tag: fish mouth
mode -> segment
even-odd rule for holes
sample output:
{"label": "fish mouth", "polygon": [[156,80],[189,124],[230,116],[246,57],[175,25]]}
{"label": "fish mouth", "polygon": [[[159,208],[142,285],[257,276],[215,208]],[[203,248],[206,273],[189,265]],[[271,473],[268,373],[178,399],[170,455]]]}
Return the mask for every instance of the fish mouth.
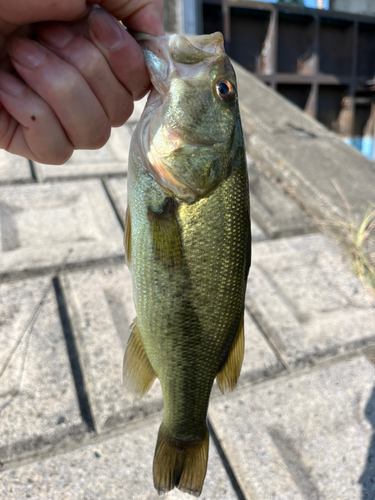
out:
{"label": "fish mouth", "polygon": [[181,78],[188,78],[193,72],[195,77],[200,70],[207,71],[207,64],[210,64],[208,60],[214,55],[225,54],[223,35],[219,32],[208,35],[188,36],[177,35],[165,36],[157,36],[141,33],[132,32],[132,36],[138,41],[142,49],[153,86],[161,94],[168,92],[172,76],[177,76]]}

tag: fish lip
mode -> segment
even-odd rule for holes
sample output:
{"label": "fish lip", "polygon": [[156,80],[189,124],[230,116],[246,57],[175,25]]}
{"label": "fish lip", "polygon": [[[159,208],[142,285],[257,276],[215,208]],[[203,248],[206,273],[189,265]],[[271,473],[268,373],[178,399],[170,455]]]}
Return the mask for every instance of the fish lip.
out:
{"label": "fish lip", "polygon": [[217,56],[225,56],[224,41],[222,34],[218,32],[210,35],[186,36],[178,34],[159,36],[129,31],[138,43],[139,43],[144,55],[146,65],[150,75],[154,88],[165,93],[169,91],[171,80],[175,74],[181,77],[187,77],[191,71],[191,67],[197,67],[197,65],[204,67],[215,63]]}

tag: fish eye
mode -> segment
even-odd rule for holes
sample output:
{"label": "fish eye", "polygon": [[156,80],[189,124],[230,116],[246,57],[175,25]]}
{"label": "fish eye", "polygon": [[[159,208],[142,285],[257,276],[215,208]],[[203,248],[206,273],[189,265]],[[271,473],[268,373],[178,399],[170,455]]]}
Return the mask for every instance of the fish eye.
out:
{"label": "fish eye", "polygon": [[216,81],[215,87],[216,93],[220,100],[227,102],[233,99],[235,92],[234,88],[230,81],[222,79],[217,82]]}

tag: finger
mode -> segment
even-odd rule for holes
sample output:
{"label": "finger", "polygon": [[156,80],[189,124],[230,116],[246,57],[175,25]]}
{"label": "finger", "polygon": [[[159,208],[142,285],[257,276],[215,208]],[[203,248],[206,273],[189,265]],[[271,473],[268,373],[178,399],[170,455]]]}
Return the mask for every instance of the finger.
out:
{"label": "finger", "polygon": [[53,164],[62,164],[72,155],[73,147],[52,109],[20,79],[16,76],[0,72],[0,148],[39,162]]}
{"label": "finger", "polygon": [[136,31],[157,35],[164,35],[163,20],[163,0],[129,0],[125,2],[122,0],[104,0],[99,2],[101,7],[109,12],[118,19],[122,20],[127,27]]}
{"label": "finger", "polygon": [[112,126],[119,126],[125,123],[132,113],[133,109],[133,100],[131,96],[124,86],[120,84],[112,72],[104,56],[95,46],[92,42],[83,37],[72,28],[60,23],[48,23],[39,27],[38,32],[39,38],[44,45],[56,55],[72,66],[76,68],[90,87],[105,111],[109,121]]}
{"label": "finger", "polygon": [[17,72],[26,83],[53,109],[75,149],[96,149],[102,147],[108,140],[110,133],[110,125],[104,110],[86,82],[77,70],[44,47],[34,41],[20,38],[16,38],[11,41],[9,49],[12,62]]}
{"label": "finger", "polygon": [[150,78],[147,71],[142,51],[140,47],[130,34],[125,30],[115,18],[102,9],[98,9],[93,11],[89,18],[89,33],[91,39],[105,57],[114,74],[117,78],[126,88],[135,100],[139,99],[144,96],[150,85]]}
{"label": "finger", "polygon": [[51,20],[55,20],[68,21],[77,19],[85,15],[88,9],[87,5],[85,0],[69,0],[57,1],[33,0],[31,7],[30,0],[0,0],[0,6],[1,18],[7,22],[17,25],[23,25],[36,22]]}

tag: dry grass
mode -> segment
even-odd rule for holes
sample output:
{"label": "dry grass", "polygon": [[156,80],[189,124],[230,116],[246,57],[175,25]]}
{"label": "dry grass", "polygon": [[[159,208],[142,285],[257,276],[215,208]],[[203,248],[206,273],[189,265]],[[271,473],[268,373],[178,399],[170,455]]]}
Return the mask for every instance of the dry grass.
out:
{"label": "dry grass", "polygon": [[349,220],[345,221],[337,220],[327,221],[327,225],[335,228],[340,241],[347,249],[352,261],[353,270],[360,278],[365,288],[368,289],[375,297],[375,211],[374,207],[369,206],[363,219],[360,225],[356,224],[353,218],[351,208],[342,193],[338,185],[332,181],[342,200],[347,210]]}

